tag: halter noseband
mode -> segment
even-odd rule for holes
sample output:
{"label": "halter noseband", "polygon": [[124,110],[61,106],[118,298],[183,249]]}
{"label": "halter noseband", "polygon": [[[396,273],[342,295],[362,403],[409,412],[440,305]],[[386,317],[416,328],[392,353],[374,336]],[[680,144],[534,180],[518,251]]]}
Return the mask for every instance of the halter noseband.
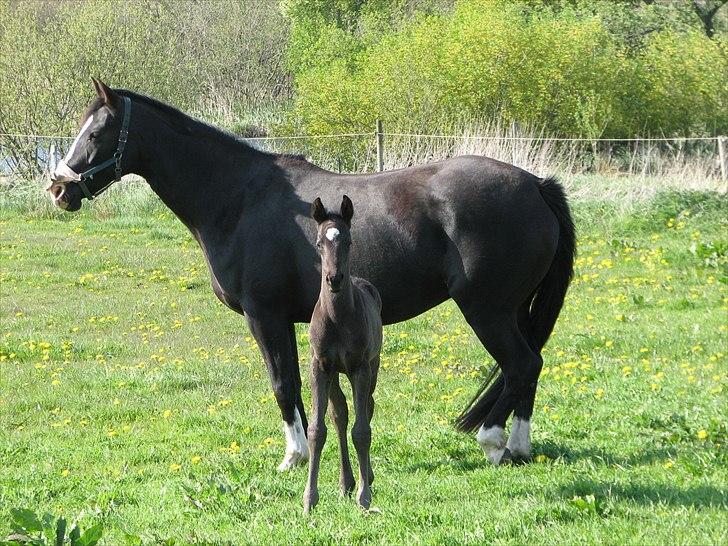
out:
{"label": "halter noseband", "polygon": [[[91,200],[98,196],[115,182],[119,181],[121,177],[121,161],[123,153],[128,137],[128,131],[130,119],[131,107],[131,98],[124,96],[123,99],[124,112],[116,151],[111,158],[94,167],[90,168],[79,175],[79,180],[76,182],[88,200]],[[94,192],[91,192],[85,182],[92,180],[94,175],[113,164],[115,167],[115,177],[105,186]]]}

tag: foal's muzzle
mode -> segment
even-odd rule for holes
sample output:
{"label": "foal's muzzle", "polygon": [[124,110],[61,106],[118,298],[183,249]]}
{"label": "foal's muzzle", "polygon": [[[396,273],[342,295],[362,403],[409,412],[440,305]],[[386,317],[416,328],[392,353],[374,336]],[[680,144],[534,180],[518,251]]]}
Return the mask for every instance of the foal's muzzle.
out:
{"label": "foal's muzzle", "polygon": [[340,291],[343,278],[343,273],[338,273],[334,275],[327,275],[326,278],[327,283],[331,291],[335,293]]}

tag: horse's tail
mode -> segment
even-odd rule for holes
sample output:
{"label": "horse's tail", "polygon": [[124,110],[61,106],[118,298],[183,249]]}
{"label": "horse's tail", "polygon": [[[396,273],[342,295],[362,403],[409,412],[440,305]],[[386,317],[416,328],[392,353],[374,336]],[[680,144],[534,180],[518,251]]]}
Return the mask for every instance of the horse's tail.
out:
{"label": "horse's tail", "polygon": [[[559,225],[559,236],[556,251],[548,272],[541,281],[530,303],[527,325],[528,332],[523,332],[535,352],[540,353],[552,332],[564,301],[569,284],[573,275],[573,265],[576,252],[576,238],[574,225],[565,193],[562,187],[554,177],[538,180],[538,187],[542,197],[556,217]],[[456,421],[456,428],[464,432],[472,432],[482,424],[503,390],[505,384],[503,376],[496,363],[489,372],[482,386]]]}
{"label": "horse's tail", "polygon": [[541,352],[552,332],[561,309],[573,274],[574,259],[576,255],[576,239],[575,228],[565,193],[562,187],[554,177],[539,180],[539,189],[542,197],[556,217],[559,225],[559,236],[555,255],[547,274],[542,280],[530,305],[528,324],[532,347],[537,353]]}

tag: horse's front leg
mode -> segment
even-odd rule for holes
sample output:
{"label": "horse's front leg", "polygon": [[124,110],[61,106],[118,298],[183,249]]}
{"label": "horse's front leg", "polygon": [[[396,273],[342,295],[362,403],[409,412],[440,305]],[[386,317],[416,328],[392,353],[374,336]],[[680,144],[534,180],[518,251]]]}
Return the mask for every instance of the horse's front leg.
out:
{"label": "horse's front leg", "polygon": [[245,313],[252,333],[263,355],[270,378],[273,392],[282,414],[286,444],[285,456],[279,467],[279,471],[284,471],[307,460],[309,456],[309,451],[306,436],[306,419],[301,400],[301,383],[295,342],[294,325],[287,320],[280,317],[263,313],[249,314]]}

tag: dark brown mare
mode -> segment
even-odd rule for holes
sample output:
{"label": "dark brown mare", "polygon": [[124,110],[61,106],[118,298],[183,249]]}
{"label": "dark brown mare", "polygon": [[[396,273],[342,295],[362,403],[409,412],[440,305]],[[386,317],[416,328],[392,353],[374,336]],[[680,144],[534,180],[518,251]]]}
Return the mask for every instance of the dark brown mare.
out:
{"label": "dark brown mare", "polygon": [[478,439],[489,458],[497,464],[506,452],[504,428],[509,414],[515,413],[514,429],[507,446],[516,457],[529,456],[529,423],[542,361],[540,352],[553,329],[571,279],[575,249],[574,229],[564,191],[554,179],[542,179],[513,166],[483,157],[467,156],[389,172],[347,175],[328,172],[298,157],[265,153],[164,103],[123,89],[113,90],[95,81],[97,95],[81,119],[81,130],[68,154],[53,173],[49,189],[56,205],[70,212],[80,209],[83,197],[94,197],[122,174],[135,173],[145,178],[153,190],[193,233],[208,261],[213,291],[230,309],[244,314],[263,355],[284,421],[287,449],[281,470],[308,457],[294,322],[308,322],[319,295],[321,266],[314,246],[316,231],[309,218],[311,203],[317,195],[330,202],[345,193],[360,205],[353,226],[357,254],[352,258],[352,274],[369,280],[381,294],[384,324],[407,320],[451,298],[501,370],[494,381],[486,384],[457,422],[461,430],[478,431]]}
{"label": "dark brown mare", "polygon": [[369,508],[371,497],[370,483],[373,479],[370,460],[371,432],[370,422],[374,411],[373,395],[378,374],[382,341],[381,299],[375,287],[364,279],[351,276],[351,222],[354,212],[352,201],[344,194],[339,214],[327,213],[320,198],[315,198],[310,215],[317,223],[316,246],[321,257],[321,275],[320,292],[310,323],[312,411],[308,432],[310,459],[308,480],[304,496],[304,510],[307,514],[317,503],[319,498],[317,483],[321,452],[325,443],[327,432],[324,420],[327,403],[338,436],[340,453],[340,488],[345,495],[353,491],[354,479],[349,459],[347,438],[348,414],[347,404],[339,383],[339,374],[346,374],[351,384],[354,400],[355,420],[352,430],[352,438],[359,461],[359,488],[356,501],[364,508]]}

